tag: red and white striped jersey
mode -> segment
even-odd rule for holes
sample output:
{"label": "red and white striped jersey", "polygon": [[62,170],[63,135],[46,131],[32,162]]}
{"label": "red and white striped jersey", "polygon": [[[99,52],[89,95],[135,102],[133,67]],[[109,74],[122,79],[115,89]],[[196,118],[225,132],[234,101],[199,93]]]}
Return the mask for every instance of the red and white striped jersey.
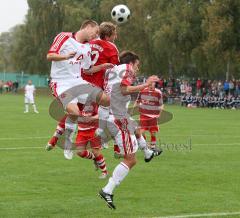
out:
{"label": "red and white striped jersey", "polygon": [[106,71],[106,75],[104,83],[104,87],[105,93],[109,95],[110,99],[110,109],[109,113],[115,116],[116,119],[126,118],[127,115],[128,117],[128,104],[130,103],[131,97],[130,95],[123,95],[121,91],[121,86],[129,86],[134,82],[135,78],[135,74],[131,68],[131,66],[127,64],[122,64],[117,66],[116,66],[111,69]]}
{"label": "red and white striped jersey", "polygon": [[147,116],[152,118],[159,117],[162,104],[163,104],[163,99],[162,92],[158,89],[154,88],[156,89],[152,90],[147,87],[139,93],[139,95],[137,101],[139,105],[139,110],[140,114]]}
{"label": "red and white striped jersey", "polygon": [[76,52],[76,55],[74,57],[67,60],[57,61],[52,61],[51,72],[50,76],[51,76],[52,81],[67,80],[69,80],[82,77],[81,76],[81,69],[88,69],[90,68],[92,64],[91,59],[91,49],[89,43],[79,43],[75,38],[73,33],[69,32],[62,32],[56,36],[48,52],[49,53],[53,53],[65,55],[69,54],[71,52]]}
{"label": "red and white striped jersey", "polygon": [[[91,103],[89,104],[81,105],[83,106],[81,110],[80,111],[80,116],[84,117],[90,117],[94,116],[98,114],[98,105],[95,103]],[[98,121],[97,119],[91,122],[83,122],[85,121],[81,120],[81,117],[80,117],[78,121],[78,130],[84,131],[92,129],[97,129],[98,127]]]}

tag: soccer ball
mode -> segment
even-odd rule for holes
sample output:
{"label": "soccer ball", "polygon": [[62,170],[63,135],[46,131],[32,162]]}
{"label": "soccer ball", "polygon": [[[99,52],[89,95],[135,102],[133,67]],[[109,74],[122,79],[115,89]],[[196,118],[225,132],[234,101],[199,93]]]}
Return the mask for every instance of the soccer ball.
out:
{"label": "soccer ball", "polygon": [[117,5],[112,9],[111,14],[111,16],[114,21],[119,24],[121,24],[127,22],[130,16],[130,12],[129,8],[125,5]]}

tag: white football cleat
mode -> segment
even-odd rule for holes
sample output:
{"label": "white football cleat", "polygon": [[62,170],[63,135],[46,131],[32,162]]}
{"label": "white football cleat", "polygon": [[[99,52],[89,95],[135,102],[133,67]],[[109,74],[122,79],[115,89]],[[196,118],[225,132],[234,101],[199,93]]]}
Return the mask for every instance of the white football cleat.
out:
{"label": "white football cleat", "polygon": [[73,151],[68,149],[64,149],[64,155],[65,159],[70,160],[73,158]]}
{"label": "white football cleat", "polygon": [[109,147],[107,143],[103,142],[101,145],[103,149],[108,149]]}

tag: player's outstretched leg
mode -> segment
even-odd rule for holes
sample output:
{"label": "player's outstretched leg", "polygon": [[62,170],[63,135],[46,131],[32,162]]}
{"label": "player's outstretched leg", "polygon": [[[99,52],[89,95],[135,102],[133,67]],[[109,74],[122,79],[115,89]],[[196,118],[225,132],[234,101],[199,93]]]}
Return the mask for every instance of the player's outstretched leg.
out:
{"label": "player's outstretched leg", "polygon": [[74,141],[74,136],[75,132],[77,129],[77,121],[79,114],[79,108],[77,104],[73,103],[69,103],[66,107],[66,112],[67,110],[68,115],[65,121],[65,134],[64,153],[64,157],[69,160],[71,160],[73,157],[73,152],[72,148]]}
{"label": "player's outstretched leg", "polygon": [[75,131],[77,127],[77,123],[74,121],[68,116],[66,119],[65,124],[65,135],[64,152],[64,157],[69,160],[71,160],[73,157],[73,153],[72,149],[73,139],[75,132]]}
{"label": "player's outstretched leg", "polygon": [[115,205],[113,203],[113,195],[111,194],[106,193],[102,190],[100,190],[98,194],[102,199],[106,201],[107,204],[110,209],[116,209]]}
{"label": "player's outstretched leg", "polygon": [[62,136],[65,130],[65,121],[67,116],[66,116],[61,120],[60,120],[53,135],[49,141],[48,142],[46,146],[46,150],[49,151],[53,149],[53,147],[54,149],[56,145],[60,136]]}
{"label": "player's outstretched leg", "polygon": [[97,165],[97,166],[101,171],[101,176],[100,174],[99,179],[106,179],[108,177],[108,173],[106,165],[105,160],[102,154],[95,154],[95,156],[96,156],[94,160],[96,165]]}
{"label": "player's outstretched leg", "polygon": [[113,198],[113,192],[116,187],[120,185],[120,184],[128,174],[130,169],[136,164],[135,152],[131,154],[126,154],[123,161],[117,165],[112,174],[112,177],[110,177],[108,182],[106,186],[101,189],[98,194],[107,204],[109,208],[114,209],[116,209],[116,206],[114,205]]}

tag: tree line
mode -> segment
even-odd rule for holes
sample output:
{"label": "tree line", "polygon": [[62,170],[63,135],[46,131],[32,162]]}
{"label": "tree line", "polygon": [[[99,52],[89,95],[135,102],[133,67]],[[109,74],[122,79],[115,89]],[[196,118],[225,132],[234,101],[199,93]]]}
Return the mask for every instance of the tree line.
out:
{"label": "tree line", "polygon": [[77,31],[83,20],[91,18],[99,22],[111,20],[110,13],[114,5],[121,4],[125,4],[131,9],[131,19],[125,24],[118,26],[118,37],[116,44],[120,51],[125,50],[132,50],[139,54],[142,62],[141,73],[145,75],[152,74],[175,77],[186,76],[186,77],[225,78],[226,73],[231,77],[240,78],[240,1],[236,0],[27,0],[29,7],[24,24],[16,26],[9,31],[0,35],[0,71],[23,71],[34,74],[48,74],[50,70],[50,64],[46,59],[47,52],[56,34],[63,31]]}

